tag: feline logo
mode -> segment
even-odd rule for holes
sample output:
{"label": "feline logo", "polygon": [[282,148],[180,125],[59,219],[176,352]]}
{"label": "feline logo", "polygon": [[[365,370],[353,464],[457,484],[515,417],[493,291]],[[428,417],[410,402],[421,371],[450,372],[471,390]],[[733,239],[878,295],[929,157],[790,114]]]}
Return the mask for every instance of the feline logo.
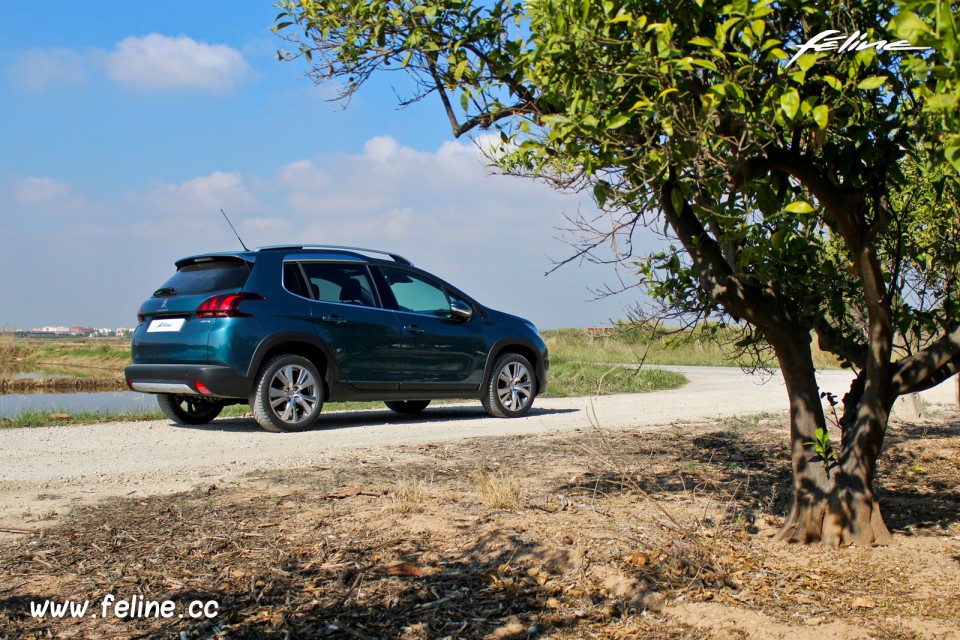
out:
{"label": "feline logo", "polygon": [[806,42],[797,47],[798,51],[787,63],[785,67],[790,67],[796,60],[808,51],[820,52],[834,50],[840,55],[852,52],[858,52],[870,48],[874,48],[879,52],[928,51],[933,49],[929,47],[916,47],[906,40],[901,40],[890,42],[883,40],[872,42],[867,41],[868,35],[857,30],[850,36],[837,30],[826,30],[817,34]]}

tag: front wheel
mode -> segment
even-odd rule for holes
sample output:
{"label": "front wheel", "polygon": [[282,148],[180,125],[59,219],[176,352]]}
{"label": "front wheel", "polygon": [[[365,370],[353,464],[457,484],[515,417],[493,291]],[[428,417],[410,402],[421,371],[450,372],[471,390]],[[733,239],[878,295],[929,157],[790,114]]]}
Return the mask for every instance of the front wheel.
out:
{"label": "front wheel", "polygon": [[498,358],[491,371],[482,400],[483,408],[494,417],[509,418],[520,417],[527,413],[531,407],[537,392],[533,368],[529,361],[519,354],[507,353]]}
{"label": "front wheel", "polygon": [[157,395],[159,407],[165,416],[176,423],[188,425],[200,425],[207,424],[217,417],[225,406],[221,403],[194,396],[172,395]]}
{"label": "front wheel", "polygon": [[323,387],[318,370],[312,362],[304,357],[293,355],[280,355],[268,361],[261,370],[256,382],[253,400],[251,404],[254,417],[264,429],[274,432],[298,432],[311,428],[319,417],[323,403]]}

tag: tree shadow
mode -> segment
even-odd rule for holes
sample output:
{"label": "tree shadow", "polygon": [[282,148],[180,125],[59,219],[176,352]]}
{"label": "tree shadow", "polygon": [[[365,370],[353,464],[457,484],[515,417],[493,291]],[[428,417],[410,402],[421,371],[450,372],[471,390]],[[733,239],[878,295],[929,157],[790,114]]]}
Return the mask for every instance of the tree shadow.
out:
{"label": "tree shadow", "polygon": [[[603,464],[560,488],[564,492],[586,494],[623,495],[639,490],[653,498],[672,499],[707,492],[723,496],[729,518],[764,512],[779,518],[785,517],[792,503],[792,473],[788,449],[783,442],[776,447],[744,436],[737,430],[722,430],[687,438],[666,439],[656,446],[646,446],[642,451],[616,450],[617,470]],[[910,534],[919,530],[945,531],[960,521],[960,487],[950,483],[957,477],[940,477],[937,469],[931,468],[910,487],[901,481],[915,462],[909,457],[899,460],[881,455],[881,467],[875,486],[887,527],[894,533]],[[929,438],[956,437],[956,430],[949,426],[942,428],[931,425],[909,425],[902,428],[900,437],[891,439],[887,447],[924,435]],[[818,488],[810,486],[806,489],[813,494]]]}
{"label": "tree shadow", "polygon": [[[549,576],[572,570],[572,560],[564,554],[521,540],[515,533],[497,530],[480,537],[469,547],[441,552],[425,538],[388,541],[393,547],[374,537],[351,542],[333,555],[329,548],[315,553],[303,548],[293,550],[292,558],[272,562],[265,553],[256,567],[222,568],[221,576],[212,575],[219,568],[174,557],[164,571],[134,572],[120,560],[110,567],[113,576],[87,595],[17,595],[0,601],[0,610],[17,633],[7,637],[60,637],[61,633],[77,634],[81,637],[123,637],[158,640],[174,637],[186,640],[228,637],[234,640],[268,638],[396,638],[424,640],[447,638],[524,637],[535,637],[575,625],[588,613],[572,611],[557,613],[544,603],[560,592],[552,580],[532,578],[529,569],[539,567],[535,575]],[[174,603],[175,611],[170,617],[119,617],[103,604],[106,593],[128,601],[134,596],[148,600]],[[30,603],[51,599],[58,602],[70,597],[90,600],[87,615],[82,619],[34,618],[30,613]],[[252,554],[258,545],[240,542]],[[203,587],[184,586],[186,581],[204,583]],[[383,556],[392,554],[398,561],[388,563]],[[187,566],[172,566],[173,559]],[[588,615],[596,622],[596,612]]]}

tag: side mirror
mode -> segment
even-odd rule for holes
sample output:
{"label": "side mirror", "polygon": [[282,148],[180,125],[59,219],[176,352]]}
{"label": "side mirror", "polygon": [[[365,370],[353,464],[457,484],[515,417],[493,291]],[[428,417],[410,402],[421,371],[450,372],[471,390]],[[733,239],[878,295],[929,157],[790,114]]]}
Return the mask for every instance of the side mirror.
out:
{"label": "side mirror", "polygon": [[464,303],[454,299],[450,304],[450,311],[453,318],[465,322],[470,320],[474,314],[473,309]]}

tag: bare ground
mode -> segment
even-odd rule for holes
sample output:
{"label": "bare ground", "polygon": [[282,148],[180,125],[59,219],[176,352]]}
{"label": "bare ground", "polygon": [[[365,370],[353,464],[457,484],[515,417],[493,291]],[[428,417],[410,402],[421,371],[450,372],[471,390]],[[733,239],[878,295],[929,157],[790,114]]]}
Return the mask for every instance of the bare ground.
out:
{"label": "bare ground", "polygon": [[[432,638],[716,638],[960,639],[960,412],[942,411],[936,418],[892,425],[879,472],[880,498],[896,542],[888,547],[831,549],[782,545],[771,541],[786,511],[789,470],[783,416],[773,415],[716,421],[694,420],[651,429],[597,430],[473,438],[341,453],[312,468],[257,470],[237,482],[168,495],[122,497],[25,522],[34,533],[15,535],[0,545],[0,638]],[[126,619],[101,615],[100,600],[106,595],[174,601],[181,612],[190,600],[217,601],[219,614],[211,619]],[[29,603],[49,598],[89,600],[95,617],[57,620],[30,616]]]}

